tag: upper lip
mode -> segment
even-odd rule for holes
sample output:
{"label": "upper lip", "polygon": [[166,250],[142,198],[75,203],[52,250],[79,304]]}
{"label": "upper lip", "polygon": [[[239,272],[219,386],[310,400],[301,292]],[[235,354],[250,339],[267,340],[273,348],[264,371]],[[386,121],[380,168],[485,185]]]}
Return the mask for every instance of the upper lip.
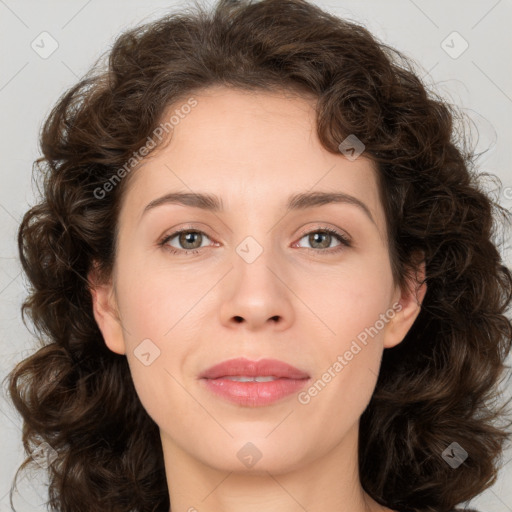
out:
{"label": "upper lip", "polygon": [[236,358],[224,361],[209,368],[200,374],[198,378],[213,379],[228,376],[245,376],[249,377],[264,376],[273,376],[277,378],[300,379],[306,379],[310,376],[301,370],[282,361],[274,359],[261,359],[257,361],[251,360],[244,358]]}

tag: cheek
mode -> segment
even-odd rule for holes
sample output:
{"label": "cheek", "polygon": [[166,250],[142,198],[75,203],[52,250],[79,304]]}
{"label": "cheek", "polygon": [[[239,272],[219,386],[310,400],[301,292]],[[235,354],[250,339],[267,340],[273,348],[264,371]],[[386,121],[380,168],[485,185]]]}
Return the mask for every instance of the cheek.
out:
{"label": "cheek", "polygon": [[[316,273],[312,272],[308,277],[301,277],[301,297],[310,310],[321,322],[319,334],[323,338],[331,337],[330,347],[336,346],[340,350],[349,342],[367,329],[371,328],[391,306],[390,302],[394,289],[390,266],[386,258],[352,258],[346,265],[341,263],[339,267],[332,267]],[[315,320],[315,326],[320,323]]]}
{"label": "cheek", "polygon": [[154,338],[164,343],[169,339],[176,325],[178,329],[183,319],[188,315],[193,314],[193,310],[219,278],[210,271],[204,275],[189,271],[173,271],[168,266],[160,265],[133,258],[127,260],[119,267],[118,274],[122,276],[117,287],[117,291],[119,298],[118,304],[126,326],[126,330],[134,337],[132,343],[143,337]]}
{"label": "cheek", "polygon": [[201,323],[197,321],[197,314],[203,304],[201,299],[215,283],[216,276],[199,276],[195,273],[192,278],[190,272],[170,272],[168,267],[164,268],[154,264],[150,265],[134,257],[124,259],[118,266],[118,275],[121,276],[116,287],[118,302],[124,329],[123,334],[125,341],[126,353],[133,382],[140,400],[147,412],[157,423],[162,421],[162,414],[170,410],[180,410],[182,414],[188,414],[190,398],[183,390],[183,364],[197,348],[194,341],[200,338]]}
{"label": "cheek", "polygon": [[[335,338],[324,338],[321,345],[317,347],[317,372],[313,375],[310,386],[298,395],[298,400],[305,423],[314,431],[321,429],[323,438],[322,443],[328,443],[338,437],[356,423],[368,405],[376,385],[382,352],[381,331],[373,336],[367,335],[360,317],[356,319],[349,316],[347,311],[347,316],[342,317],[347,321],[338,323],[338,332]],[[366,341],[360,341],[364,338],[359,333],[366,334]],[[372,316],[367,314],[368,319]]]}
{"label": "cheek", "polygon": [[339,418],[330,425],[335,429],[340,427],[340,422],[350,424],[360,416],[366,407],[373,393],[376,384],[383,348],[384,333],[389,322],[396,314],[390,303],[393,289],[393,283],[390,269],[386,260],[376,260],[372,262],[365,262],[324,277],[325,287],[308,288],[307,299],[322,320],[320,331],[310,333],[315,339],[315,350],[309,355],[318,361],[318,371],[315,375],[311,387],[306,389],[299,401],[320,417]]}

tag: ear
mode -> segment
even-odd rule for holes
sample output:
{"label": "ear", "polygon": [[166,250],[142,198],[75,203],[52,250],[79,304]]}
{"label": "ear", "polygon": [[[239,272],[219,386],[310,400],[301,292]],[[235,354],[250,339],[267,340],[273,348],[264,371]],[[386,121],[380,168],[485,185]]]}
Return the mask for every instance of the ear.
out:
{"label": "ear", "polygon": [[427,290],[427,284],[424,282],[426,273],[424,258],[421,263],[417,264],[408,278],[406,288],[397,291],[393,305],[393,309],[396,313],[394,317],[388,323],[386,329],[384,343],[384,348],[390,348],[396,346],[403,340],[415,321],[421,310],[421,306]]}
{"label": "ear", "polygon": [[102,333],[105,342],[109,349],[114,352],[119,354],[124,355],[126,352],[121,323],[117,308],[112,280],[107,283],[103,283],[99,278],[96,264],[88,275],[89,289],[91,293],[94,317],[99,328]]}

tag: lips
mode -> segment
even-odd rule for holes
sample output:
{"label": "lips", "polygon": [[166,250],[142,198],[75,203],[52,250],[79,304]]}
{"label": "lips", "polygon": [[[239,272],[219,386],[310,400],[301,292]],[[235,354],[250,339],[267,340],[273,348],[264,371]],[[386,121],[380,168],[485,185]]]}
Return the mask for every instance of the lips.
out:
{"label": "lips", "polygon": [[200,386],[204,387],[207,391],[227,401],[242,407],[258,407],[269,406],[297,393],[307,385],[310,380],[309,375],[303,371],[282,361],[271,359],[265,359],[254,361],[243,358],[238,358],[225,361],[206,370],[199,377]]}
{"label": "lips", "polygon": [[244,358],[237,358],[225,361],[209,368],[199,375],[199,379],[216,379],[226,377],[265,377],[272,376],[278,379],[288,379],[297,380],[308,379],[309,375],[303,371],[282,361],[274,359],[263,359],[255,361]]}

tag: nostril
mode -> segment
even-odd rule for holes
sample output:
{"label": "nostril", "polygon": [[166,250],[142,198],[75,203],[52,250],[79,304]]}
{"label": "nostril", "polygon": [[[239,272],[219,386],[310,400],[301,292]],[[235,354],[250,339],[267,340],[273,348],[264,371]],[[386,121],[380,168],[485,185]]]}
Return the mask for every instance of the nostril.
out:
{"label": "nostril", "polygon": [[239,323],[241,323],[243,320],[243,318],[239,316],[236,316],[234,317],[236,322]]}

